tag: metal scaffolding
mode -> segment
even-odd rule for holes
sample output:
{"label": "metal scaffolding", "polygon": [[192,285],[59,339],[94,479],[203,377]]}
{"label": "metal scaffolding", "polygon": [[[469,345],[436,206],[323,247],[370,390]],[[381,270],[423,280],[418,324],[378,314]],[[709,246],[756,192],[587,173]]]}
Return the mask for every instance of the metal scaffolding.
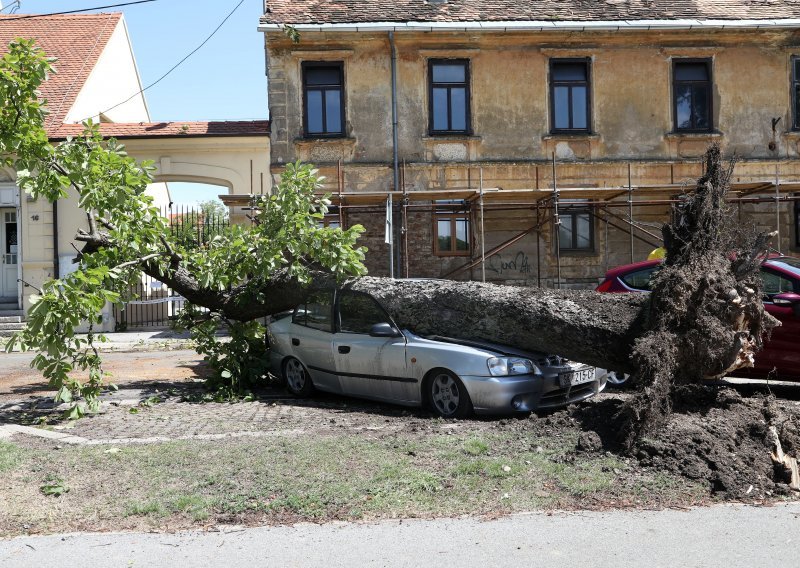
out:
{"label": "metal scaffolding", "polygon": [[[554,155],[551,162],[552,176],[550,187],[540,188],[539,167],[535,171],[535,187],[528,189],[504,189],[500,187],[483,187],[483,167],[473,163],[464,164],[466,168],[479,170],[478,187],[453,187],[442,189],[409,190],[405,182],[406,163],[400,168],[400,191],[345,191],[345,166],[337,164],[336,190],[325,192],[338,212],[341,227],[345,227],[348,211],[380,214],[385,211],[385,203],[390,199],[401,220],[400,230],[402,258],[402,270],[395,271],[408,278],[411,274],[410,257],[408,247],[408,211],[431,211],[450,207],[464,209],[471,215],[471,227],[478,226],[480,253],[462,265],[444,274],[445,279],[481,265],[481,280],[486,281],[486,260],[535,232],[537,236],[537,283],[541,287],[541,231],[551,224],[555,241],[556,273],[555,285],[559,288],[562,283],[561,272],[559,207],[566,206],[589,210],[592,218],[603,222],[605,231],[605,264],[608,269],[609,250],[608,227],[629,233],[630,260],[635,261],[635,240],[640,241],[654,247],[661,246],[661,236],[647,230],[643,224],[635,219],[634,208],[675,205],[680,202],[680,195],[695,189],[693,183],[674,183],[674,174],[670,168],[670,184],[637,185],[632,182],[631,163],[627,164],[627,185],[610,187],[560,187],[557,176],[557,163]],[[780,204],[798,201],[800,197],[791,194],[800,191],[800,182],[782,180],[776,163],[775,179],[732,182],[727,201],[740,207],[744,204],[771,203],[775,205],[775,220],[780,250]],[[490,211],[530,210],[535,213],[535,223],[487,251],[486,244],[485,215]],[[221,195],[221,200],[228,206],[243,206],[249,203],[250,195]],[[435,201],[461,201],[464,205],[437,205]],[[615,209],[627,209],[627,215],[616,213]],[[477,213],[480,222],[474,222]]]}

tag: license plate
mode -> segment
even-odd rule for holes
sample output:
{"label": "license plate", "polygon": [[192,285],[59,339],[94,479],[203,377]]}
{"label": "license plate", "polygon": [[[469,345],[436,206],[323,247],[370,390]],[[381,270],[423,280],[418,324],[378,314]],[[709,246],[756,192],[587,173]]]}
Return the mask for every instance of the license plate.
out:
{"label": "license plate", "polygon": [[560,386],[563,388],[592,381],[595,379],[595,367],[587,367],[572,371],[560,373],[558,375]]}

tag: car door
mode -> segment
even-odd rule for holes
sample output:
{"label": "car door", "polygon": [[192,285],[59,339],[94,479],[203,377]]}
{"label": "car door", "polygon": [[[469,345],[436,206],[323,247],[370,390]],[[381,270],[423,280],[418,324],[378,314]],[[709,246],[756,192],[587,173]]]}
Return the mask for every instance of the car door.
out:
{"label": "car door", "polygon": [[318,292],[310,295],[294,312],[292,323],[289,327],[290,342],[292,354],[304,364],[310,375],[315,386],[321,390],[333,392],[341,392],[341,385],[335,371],[335,364],[332,352],[333,326],[333,292]]}
{"label": "car door", "polygon": [[406,338],[402,334],[398,337],[374,337],[369,334],[374,325],[380,323],[391,323],[390,317],[370,295],[349,291],[342,291],[338,294],[336,306],[336,332],[333,339],[333,355],[342,389],[345,393],[363,397],[398,402],[414,402],[408,393],[408,384],[418,382],[409,376],[406,364]]}
{"label": "car door", "polygon": [[800,377],[800,318],[798,318],[798,307],[777,305],[773,300],[776,295],[788,292],[800,293],[800,285],[797,281],[770,269],[762,266],[761,275],[764,286],[764,302],[765,310],[781,322],[781,326],[773,329],[770,339],[766,342],[763,350],[755,355],[755,369],[761,374],[766,374],[775,369],[777,374],[777,378],[788,375]]}

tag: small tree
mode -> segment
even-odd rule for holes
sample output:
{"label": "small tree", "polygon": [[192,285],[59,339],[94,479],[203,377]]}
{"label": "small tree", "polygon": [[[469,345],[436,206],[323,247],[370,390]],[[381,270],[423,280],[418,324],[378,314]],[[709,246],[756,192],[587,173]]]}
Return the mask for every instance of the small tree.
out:
{"label": "small tree", "polygon": [[[79,417],[88,409],[95,410],[105,378],[93,328],[100,322],[100,311],[107,302],[120,304],[127,301],[131,283],[141,280],[142,271],[178,289],[189,301],[181,322],[192,330],[218,375],[233,390],[252,378],[247,350],[263,339],[263,328],[250,317],[231,317],[248,313],[248,302],[264,300],[264,283],[277,278],[301,287],[310,283],[312,267],[321,268],[337,278],[364,274],[364,250],[355,245],[362,228],[358,225],[346,230],[318,227],[317,221],[325,215],[329,200],[316,194],[321,184],[313,167],[291,163],[273,195],[255,200],[255,223],[249,227],[236,226],[211,238],[203,248],[188,246],[171,237],[168,224],[144,192],[151,179],[152,163],[134,161],[115,139],[103,140],[97,125],[87,122],[84,136],[51,145],[43,126],[45,109],[37,99],[37,88],[53,70],[49,58],[30,41],[16,41],[0,62],[0,98],[7,102],[0,112],[0,160],[16,169],[18,186],[35,198],[53,201],[66,198],[68,187],[77,191],[81,208],[86,212],[86,227],[78,230],[76,240],[85,244],[77,259],[78,269],[63,278],[47,281],[33,298],[25,329],[13,337],[7,348],[38,349],[33,363],[58,391],[57,402],[74,402],[68,416]],[[222,347],[213,332],[225,323],[235,341]],[[90,327],[85,339],[75,332],[84,323]],[[206,306],[207,312],[196,309],[194,305]]]}

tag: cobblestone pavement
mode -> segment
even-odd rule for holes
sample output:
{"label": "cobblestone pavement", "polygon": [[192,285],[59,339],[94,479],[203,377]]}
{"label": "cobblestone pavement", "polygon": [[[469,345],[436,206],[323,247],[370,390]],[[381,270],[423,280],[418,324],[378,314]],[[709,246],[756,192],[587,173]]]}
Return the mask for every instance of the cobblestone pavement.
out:
{"label": "cobblestone pavement", "polygon": [[[403,426],[380,413],[374,414],[364,405],[357,404],[355,411],[343,400],[325,401],[302,401],[291,399],[267,399],[253,402],[223,403],[208,402],[198,403],[183,401],[176,397],[148,407],[132,406],[122,403],[117,406],[111,406],[101,415],[71,423],[62,432],[85,439],[90,443],[145,443],[181,439],[219,439],[229,437],[299,435],[307,433],[317,435],[338,430],[396,430]],[[396,417],[403,416],[403,410],[391,412]],[[131,408],[135,408],[137,413],[130,413]]]}
{"label": "cobblestone pavement", "polygon": [[[32,355],[19,353],[0,355],[0,439],[18,435],[38,436],[70,444],[115,444],[156,443],[173,440],[192,439],[210,440],[243,437],[314,435],[334,435],[343,431],[365,431],[376,435],[403,430],[455,430],[463,426],[457,423],[435,420],[424,410],[322,394],[310,399],[294,399],[279,387],[264,389],[254,402],[218,403],[203,400],[201,357],[191,350],[105,354],[105,362],[120,390],[103,394],[100,413],[75,421],[64,421],[59,418],[67,405],[54,407],[53,394],[38,372],[28,367]],[[471,420],[471,428],[483,428],[484,422]]]}
{"label": "cobblestone pavement", "polygon": [[[329,435],[341,430],[383,432],[430,427],[430,417],[425,411],[321,394],[313,399],[297,399],[290,397],[281,388],[265,389],[257,400],[250,402],[222,403],[203,400],[202,383],[177,370],[178,379],[170,383],[170,374],[159,376],[146,366],[138,365],[140,355],[130,354],[130,366],[117,361],[120,383],[137,386],[103,394],[100,413],[75,421],[64,421],[59,418],[67,405],[54,406],[51,392],[33,389],[34,394],[0,401],[0,438],[23,434],[49,438],[71,444],[111,444],[156,443],[173,440],[306,435]],[[148,380],[136,380],[140,373],[147,375]],[[144,363],[151,363],[153,355],[149,354]],[[169,365],[162,362],[161,369],[168,369]],[[178,357],[175,364],[185,362]]]}
{"label": "cobblestone pavement", "polygon": [[[330,402],[313,400],[305,401],[290,399],[259,400],[252,402],[222,403],[211,402],[199,403],[183,401],[178,397],[169,397],[163,402],[142,407],[141,402],[148,399],[125,399],[105,403],[100,414],[75,421],[53,421],[61,412],[55,408],[32,409],[27,405],[0,405],[0,437],[21,433],[61,440],[66,443],[93,444],[153,443],[185,439],[203,439],[207,440],[242,437],[309,435],[322,435],[342,430],[388,432],[410,427],[408,416],[416,413],[398,409],[392,409],[339,399]],[[50,417],[47,425],[38,425],[39,417]],[[129,391],[121,391],[122,396],[129,396],[136,393]]]}

